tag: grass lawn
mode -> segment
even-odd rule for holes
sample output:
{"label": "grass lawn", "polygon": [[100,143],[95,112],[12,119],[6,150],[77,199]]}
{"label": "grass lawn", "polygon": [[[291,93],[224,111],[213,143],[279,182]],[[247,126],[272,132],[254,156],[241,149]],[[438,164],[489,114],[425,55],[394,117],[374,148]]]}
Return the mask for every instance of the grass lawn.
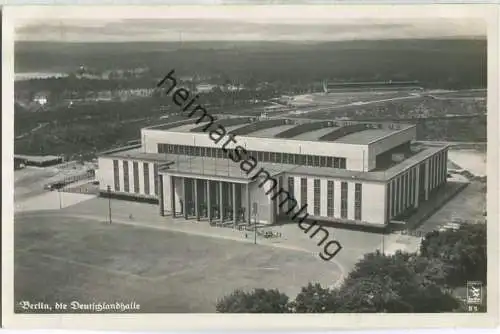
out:
{"label": "grass lawn", "polygon": [[324,285],[333,284],[341,275],[335,264],[325,262],[311,254],[284,249],[259,246],[227,240],[115,224],[111,225],[91,220],[71,219],[54,216],[15,218],[15,288],[16,312],[22,312],[17,303],[24,301],[49,303],[78,301],[82,303],[99,302],[135,302],[141,305],[140,312],[214,312],[216,300],[238,288],[246,289],[259,288],[276,288],[294,298],[297,292],[310,281],[317,281]]}

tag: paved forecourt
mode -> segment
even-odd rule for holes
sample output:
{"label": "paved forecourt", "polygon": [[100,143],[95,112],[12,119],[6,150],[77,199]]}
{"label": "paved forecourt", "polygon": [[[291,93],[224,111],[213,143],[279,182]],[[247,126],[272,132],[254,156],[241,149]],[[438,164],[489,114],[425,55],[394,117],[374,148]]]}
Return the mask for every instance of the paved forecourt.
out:
{"label": "paved forecourt", "polygon": [[[170,217],[161,217],[158,213],[159,209],[157,205],[117,200],[111,200],[112,218],[123,218],[125,223],[142,225],[179,231],[192,234],[220,238],[224,238],[244,242],[253,242],[253,235],[248,231],[248,239],[245,239],[245,232],[226,228],[210,227],[207,221],[187,221],[182,218],[174,219]],[[383,234],[349,230],[342,228],[333,228],[328,228],[330,235],[330,240],[334,239],[339,241],[343,248],[331,261],[340,267],[344,273],[348,273],[365,253],[373,252],[378,249],[382,251],[383,246],[389,247],[390,240],[387,235],[383,244]],[[259,245],[301,250],[310,253],[314,258],[319,259],[319,253],[323,251],[323,247],[317,245],[324,234],[318,233],[313,239],[309,238],[312,232],[305,234],[295,223],[291,222],[285,225],[271,227],[270,231],[281,232],[283,238],[267,239],[258,237],[257,241]],[[91,214],[100,217],[104,220],[108,219],[109,209],[109,203],[107,199],[101,198],[95,198],[62,210],[70,214],[86,215]],[[131,213],[134,219],[128,218]]]}
{"label": "paved forecourt", "polygon": [[216,300],[238,288],[246,289],[259,288],[276,288],[293,298],[300,289],[310,281],[328,285],[337,283],[342,275],[340,268],[333,262],[326,262],[311,253],[290,248],[256,246],[251,243],[176,232],[163,229],[112,223],[105,223],[105,219],[91,219],[77,218],[68,209],[20,214],[15,217],[15,301],[52,302],[135,302],[141,304],[141,312],[214,312]]}

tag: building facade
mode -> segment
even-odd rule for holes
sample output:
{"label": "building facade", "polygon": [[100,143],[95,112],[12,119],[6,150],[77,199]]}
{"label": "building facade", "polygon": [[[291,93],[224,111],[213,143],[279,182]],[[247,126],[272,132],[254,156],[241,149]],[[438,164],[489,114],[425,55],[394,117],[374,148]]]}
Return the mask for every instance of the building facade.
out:
{"label": "building facade", "polygon": [[[265,120],[247,117],[219,118],[211,121],[201,118],[159,125],[142,129],[140,145],[105,152],[99,156],[99,173],[101,192],[110,196],[158,203],[159,214],[163,215],[233,224],[257,222],[273,224],[279,220],[290,220],[289,212],[307,213],[308,218],[321,221],[384,227],[391,221],[405,218],[447,181],[447,147],[421,147],[413,143],[416,138],[415,125],[273,118]],[[224,132],[224,138],[216,136]]]}

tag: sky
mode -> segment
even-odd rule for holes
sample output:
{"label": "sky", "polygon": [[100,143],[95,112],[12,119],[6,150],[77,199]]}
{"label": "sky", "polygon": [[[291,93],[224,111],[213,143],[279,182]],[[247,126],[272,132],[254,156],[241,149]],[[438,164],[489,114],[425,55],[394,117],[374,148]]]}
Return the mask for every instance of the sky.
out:
{"label": "sky", "polygon": [[413,38],[422,38],[485,37],[486,26],[483,21],[470,19],[422,19],[418,20],[400,19],[379,20],[361,19],[334,19],[330,17],[317,17],[313,18],[276,16],[246,17],[242,15],[235,17],[227,15],[222,17],[170,17],[158,19],[100,19],[90,20],[58,18],[47,20],[33,19],[16,21],[15,30],[16,40],[41,41],[85,42],[165,41],[272,41],[276,40],[289,41],[326,41]]}

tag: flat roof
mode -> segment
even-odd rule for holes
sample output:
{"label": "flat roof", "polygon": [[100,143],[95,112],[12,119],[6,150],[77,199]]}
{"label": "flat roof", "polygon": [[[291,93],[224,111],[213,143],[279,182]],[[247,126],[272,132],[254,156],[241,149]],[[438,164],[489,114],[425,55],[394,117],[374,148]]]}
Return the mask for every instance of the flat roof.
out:
{"label": "flat roof", "polygon": [[[301,118],[283,118],[251,119],[247,117],[233,117],[214,115],[221,121],[231,123],[230,118],[243,118],[243,124],[229,125],[225,127],[227,132],[235,132],[239,129],[245,128],[248,132],[240,136],[264,138],[278,138],[286,140],[311,141],[322,141],[349,144],[366,145],[390,135],[415,126],[412,124],[399,124],[384,122],[362,122],[346,120],[334,120],[330,121],[305,119]],[[177,125],[172,123],[149,127],[149,129],[188,133],[193,129],[210,123],[208,122],[196,124],[193,119],[188,125],[185,120],[180,122]],[[291,137],[279,137],[278,134],[297,127],[297,136],[290,132]],[[367,128],[356,129],[357,124],[367,124]],[[335,136],[326,136],[336,130],[338,130]],[[308,126],[312,123],[319,126]],[[254,131],[250,130],[255,127]],[[245,122],[245,118],[249,121]]]}
{"label": "flat roof", "polygon": [[290,124],[292,125],[281,125],[256,131],[248,134],[247,136],[254,137],[270,138],[274,138],[278,133],[285,131],[296,126],[295,124]]}
{"label": "flat roof", "polygon": [[389,135],[395,131],[387,129],[367,129],[361,131],[349,134],[345,136],[339,138],[334,141],[337,142],[342,143],[357,144],[367,144],[371,142]]}
{"label": "flat roof", "polygon": [[327,128],[323,128],[307,132],[302,133],[296,136],[290,138],[288,139],[298,140],[313,141],[317,141],[323,136],[329,133],[334,130],[338,129],[338,127],[325,127]]}
{"label": "flat roof", "polygon": [[170,160],[165,153],[147,153],[142,151],[142,148],[129,148],[125,147],[122,151],[118,149],[114,151],[106,152],[99,154],[100,157],[137,160],[155,162],[169,162]]}
{"label": "flat roof", "polygon": [[171,131],[180,132],[190,132],[192,129],[197,128],[201,126],[209,124],[207,123],[209,122],[199,123],[197,125],[196,120],[193,120],[192,123],[178,126],[179,127],[172,128]]}
{"label": "flat roof", "polygon": [[26,155],[18,154],[14,154],[14,158],[16,159],[20,159],[28,161],[37,162],[41,163],[46,162],[54,161],[62,159],[62,156],[48,155],[42,156]]}
{"label": "flat roof", "polygon": [[227,126],[225,127],[226,131],[226,133],[229,133],[236,129],[237,129],[245,125],[241,125],[241,124],[239,125]]}

